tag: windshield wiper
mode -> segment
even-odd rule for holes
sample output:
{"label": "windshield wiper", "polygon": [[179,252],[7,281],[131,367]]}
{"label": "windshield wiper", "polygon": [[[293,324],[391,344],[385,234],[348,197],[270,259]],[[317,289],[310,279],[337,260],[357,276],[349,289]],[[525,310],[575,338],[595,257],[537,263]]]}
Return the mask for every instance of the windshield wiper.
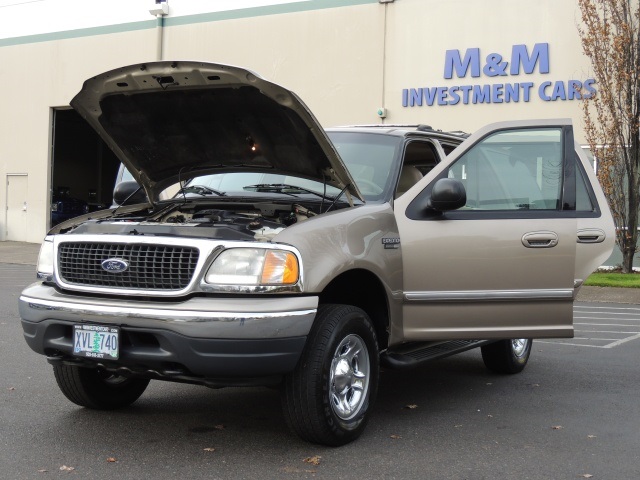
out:
{"label": "windshield wiper", "polygon": [[324,195],[321,193],[301,187],[287,184],[258,184],[243,187],[243,189],[247,191],[280,193],[294,196],[305,193],[314,195],[324,199],[334,200],[334,196]]}
{"label": "windshield wiper", "polygon": [[179,190],[176,194],[193,193],[198,194],[202,196],[205,196],[213,194],[220,196],[226,196],[225,192],[222,192],[203,185],[186,185]]}

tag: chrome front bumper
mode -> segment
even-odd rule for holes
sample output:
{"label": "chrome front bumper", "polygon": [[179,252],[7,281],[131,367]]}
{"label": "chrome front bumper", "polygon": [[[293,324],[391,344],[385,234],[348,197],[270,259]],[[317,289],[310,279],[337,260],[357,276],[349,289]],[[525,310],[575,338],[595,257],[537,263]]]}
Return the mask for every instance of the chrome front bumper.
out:
{"label": "chrome front bumper", "polygon": [[64,294],[40,283],[35,283],[24,290],[19,300],[19,313],[24,321],[36,323],[51,319],[82,323],[96,323],[110,325],[169,330],[192,338],[245,339],[286,338],[308,335],[317,311],[318,296],[307,296],[256,298],[221,298],[197,297],[178,302],[132,301],[94,297],[89,298]]}
{"label": "chrome front bumper", "polygon": [[[293,370],[303,350],[317,310],[318,296],[305,296],[266,298],[225,298],[197,297],[179,302],[160,302],[121,300],[63,294],[41,283],[36,283],[26,288],[20,297],[19,306],[25,340],[34,351],[47,356],[50,362],[102,368],[120,374],[212,385],[227,385],[254,382],[246,379],[283,375]],[[86,323],[119,326],[121,331],[120,358],[116,361],[97,361],[73,356],[73,324]]]}

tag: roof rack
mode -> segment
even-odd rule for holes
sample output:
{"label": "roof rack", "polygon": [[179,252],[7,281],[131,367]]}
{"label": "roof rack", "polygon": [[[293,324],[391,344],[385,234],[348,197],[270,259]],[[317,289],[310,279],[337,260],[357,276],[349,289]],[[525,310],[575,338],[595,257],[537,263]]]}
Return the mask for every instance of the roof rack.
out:
{"label": "roof rack", "polygon": [[431,125],[421,124],[353,124],[349,125],[345,125],[332,127],[333,128],[369,128],[394,129],[411,128],[421,132],[430,132],[453,135],[458,137],[467,138],[470,134],[460,130],[454,131],[444,131],[440,129],[434,129]]}

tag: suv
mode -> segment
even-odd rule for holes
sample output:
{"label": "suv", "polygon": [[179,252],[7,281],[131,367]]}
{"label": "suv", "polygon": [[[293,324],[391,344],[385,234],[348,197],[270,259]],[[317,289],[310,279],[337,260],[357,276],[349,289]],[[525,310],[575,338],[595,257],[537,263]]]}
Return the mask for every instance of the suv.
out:
{"label": "suv", "polygon": [[[570,120],[517,121],[490,125],[469,136],[439,132],[427,127],[354,127],[323,130],[296,95],[241,68],[196,62],[159,62],[124,67],[89,79],[71,103],[111,147],[136,180],[120,185],[115,197],[120,206],[67,221],[50,230],[42,246],[37,267],[38,282],[24,289],[19,304],[26,343],[50,362],[60,389],[73,403],[98,410],[130,406],[153,379],[213,386],[280,385],[284,414],[290,427],[305,440],[328,445],[343,445],[362,434],[376,396],[379,368],[406,368],[479,346],[488,369],[511,374],[523,370],[531,351],[531,338],[573,336],[572,302],[583,281],[612,252],[614,226],[604,195],[582,150],[574,144]],[[144,190],[147,200],[129,205],[138,187]]]}
{"label": "suv", "polygon": [[69,187],[56,187],[53,192],[51,202],[51,225],[52,227],[66,220],[73,218],[90,211],[88,204],[82,200],[70,196],[70,191]]}

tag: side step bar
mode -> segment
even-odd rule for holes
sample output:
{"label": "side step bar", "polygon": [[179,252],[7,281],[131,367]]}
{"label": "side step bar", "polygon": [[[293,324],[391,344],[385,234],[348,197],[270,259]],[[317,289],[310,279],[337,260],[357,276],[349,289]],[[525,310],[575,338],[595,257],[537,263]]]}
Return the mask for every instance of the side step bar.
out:
{"label": "side step bar", "polygon": [[496,340],[452,340],[454,341],[414,343],[400,346],[381,354],[381,365],[393,369],[406,369],[415,367],[434,360],[443,358],[475,348],[494,342]]}

